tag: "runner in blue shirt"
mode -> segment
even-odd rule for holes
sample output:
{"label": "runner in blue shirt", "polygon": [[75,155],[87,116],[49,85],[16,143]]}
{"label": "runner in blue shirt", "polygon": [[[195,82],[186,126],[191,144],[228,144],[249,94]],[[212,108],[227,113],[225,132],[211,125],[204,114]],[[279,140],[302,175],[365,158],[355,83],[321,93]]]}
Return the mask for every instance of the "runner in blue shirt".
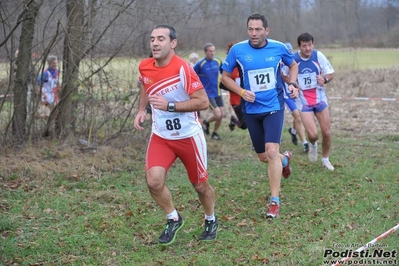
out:
{"label": "runner in blue shirt", "polygon": [[[281,172],[286,179],[291,174],[290,161],[292,154],[287,150],[284,155],[279,152],[284,120],[284,82],[281,76],[280,61],[289,67],[289,76],[291,80],[288,87],[290,97],[294,98],[298,96],[297,83],[298,67],[287,47],[281,42],[266,38],[270,31],[266,17],[259,14],[253,14],[247,18],[247,31],[250,39],[235,44],[230,50],[222,66],[222,83],[232,91],[238,94],[242,97],[244,115],[254,148],[261,162],[268,162],[268,175],[271,192],[270,204],[267,217],[274,218],[278,216],[280,203],[279,196],[281,180]],[[239,70],[240,77],[243,82],[244,89],[237,85],[235,81],[231,79],[231,74],[236,66]]]}
{"label": "runner in blue shirt", "polygon": [[207,93],[212,113],[211,117],[202,121],[203,130],[209,136],[209,127],[211,122],[215,122],[213,131],[211,137],[213,139],[220,140],[220,137],[217,132],[222,122],[222,119],[224,115],[224,105],[220,89],[218,85],[219,81],[218,77],[221,70],[222,60],[214,56],[215,52],[215,46],[211,43],[206,43],[204,47],[205,58],[196,63],[194,67],[195,72],[197,73]]}

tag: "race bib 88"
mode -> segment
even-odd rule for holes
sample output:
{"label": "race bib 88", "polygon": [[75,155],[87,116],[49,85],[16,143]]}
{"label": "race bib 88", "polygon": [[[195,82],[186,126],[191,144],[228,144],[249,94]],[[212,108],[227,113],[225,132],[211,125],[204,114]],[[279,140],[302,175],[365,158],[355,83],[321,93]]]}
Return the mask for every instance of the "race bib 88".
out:
{"label": "race bib 88", "polygon": [[189,122],[187,117],[182,113],[168,113],[168,115],[165,115],[159,116],[156,122],[157,127],[160,132],[165,131],[167,132],[172,131],[179,131],[189,126]]}

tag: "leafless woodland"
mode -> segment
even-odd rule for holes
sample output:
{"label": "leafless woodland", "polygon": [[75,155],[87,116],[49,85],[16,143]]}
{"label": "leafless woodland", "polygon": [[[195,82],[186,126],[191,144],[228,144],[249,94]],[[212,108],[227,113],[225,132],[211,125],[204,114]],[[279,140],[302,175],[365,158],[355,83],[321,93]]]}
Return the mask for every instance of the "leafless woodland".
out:
{"label": "leafless woodland", "polygon": [[[105,144],[116,138],[133,135],[132,121],[137,105],[137,93],[135,86],[136,68],[129,69],[124,73],[103,70],[110,64],[122,58],[138,59],[147,56],[149,49],[149,34],[156,24],[170,24],[177,29],[179,36],[178,54],[184,56],[193,51],[200,51],[203,43],[210,42],[221,48],[228,42],[246,39],[246,18],[252,13],[261,13],[267,16],[271,30],[270,38],[295,43],[296,38],[301,32],[310,31],[317,40],[318,45],[326,47],[399,47],[399,0],[202,0],[198,1],[180,0],[136,0],[1,0],[0,5],[0,17],[2,24],[0,35],[0,95],[14,95],[0,98],[0,127],[2,147],[9,145],[21,145],[43,138],[62,140],[79,139]],[[392,110],[398,109],[398,102],[369,101],[365,102],[332,100],[333,127],[355,133],[368,131],[363,125],[372,123],[374,131],[398,130],[398,125],[385,119],[396,115]],[[61,60],[62,89],[60,95],[60,102],[47,119],[37,118],[38,100],[33,101],[32,110],[27,109],[27,82],[32,61],[38,72],[46,66],[45,60],[48,54],[56,54]],[[330,88],[329,96],[340,95],[398,97],[398,80],[392,80],[397,74],[397,69],[380,70],[379,76],[372,73],[355,72],[350,75],[338,73]],[[12,69],[18,59],[18,70],[14,76]],[[121,89],[119,85],[121,80],[130,85]],[[36,61],[32,60],[33,52],[40,56]],[[18,49],[19,54],[17,59],[14,52]],[[377,112],[385,107],[387,112]],[[386,78],[380,80],[374,76]],[[89,69],[83,73],[82,68]]]}

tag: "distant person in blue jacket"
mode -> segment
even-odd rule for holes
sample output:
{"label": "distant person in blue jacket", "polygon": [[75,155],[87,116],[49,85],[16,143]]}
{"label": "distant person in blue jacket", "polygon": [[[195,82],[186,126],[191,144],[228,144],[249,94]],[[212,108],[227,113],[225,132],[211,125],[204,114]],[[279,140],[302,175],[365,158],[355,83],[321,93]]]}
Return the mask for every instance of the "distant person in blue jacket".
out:
{"label": "distant person in blue jacket", "polygon": [[222,119],[224,115],[224,105],[222,97],[221,90],[219,87],[219,80],[218,78],[221,71],[222,60],[214,56],[215,54],[215,46],[211,43],[205,43],[204,48],[205,58],[197,62],[194,67],[195,72],[197,73],[207,93],[211,109],[213,113],[211,117],[202,121],[203,130],[208,136],[210,132],[210,123],[215,121],[214,127],[211,138],[216,140],[220,140],[220,137],[217,132],[222,122]]}

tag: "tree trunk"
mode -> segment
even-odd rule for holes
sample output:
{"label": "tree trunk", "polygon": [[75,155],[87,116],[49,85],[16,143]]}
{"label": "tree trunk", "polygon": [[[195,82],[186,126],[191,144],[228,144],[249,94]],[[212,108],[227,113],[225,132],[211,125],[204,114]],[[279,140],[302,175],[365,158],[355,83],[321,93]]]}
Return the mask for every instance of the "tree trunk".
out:
{"label": "tree trunk", "polygon": [[31,50],[35,27],[36,18],[43,1],[27,1],[25,17],[22,23],[22,29],[20,39],[19,51],[17,59],[17,66],[14,85],[14,113],[12,127],[12,133],[18,143],[22,143],[25,139],[26,132],[27,106],[28,84],[30,91],[35,83],[33,79],[32,71],[34,71],[32,64]]}
{"label": "tree trunk", "polygon": [[55,128],[56,134],[60,137],[65,138],[69,133],[68,129],[73,128],[73,121],[75,121],[76,99],[74,102],[74,96],[78,94],[79,66],[81,61],[84,57],[83,51],[84,45],[83,41],[84,37],[84,0],[67,0],[67,14],[68,22],[67,33],[64,42],[62,89],[60,93],[60,102],[55,113],[57,114]]}

